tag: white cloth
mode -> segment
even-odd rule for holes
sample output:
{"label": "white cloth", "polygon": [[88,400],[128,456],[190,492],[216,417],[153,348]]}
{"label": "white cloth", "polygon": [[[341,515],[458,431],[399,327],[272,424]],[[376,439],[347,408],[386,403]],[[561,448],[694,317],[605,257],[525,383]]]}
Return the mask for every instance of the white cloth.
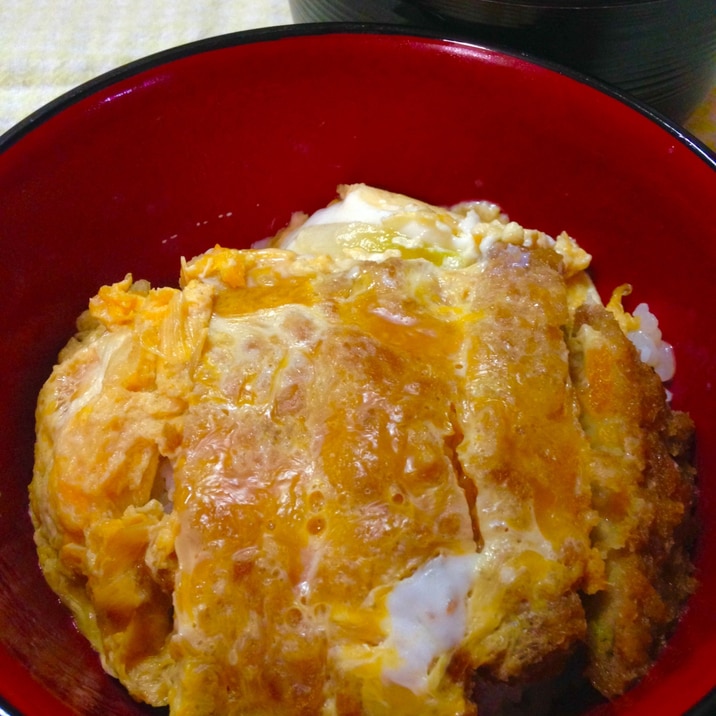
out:
{"label": "white cloth", "polygon": [[229,32],[292,23],[288,0],[204,0],[200,2],[185,0],[0,0],[0,134],[37,109],[67,91],[104,72],[155,52],[196,40]]}

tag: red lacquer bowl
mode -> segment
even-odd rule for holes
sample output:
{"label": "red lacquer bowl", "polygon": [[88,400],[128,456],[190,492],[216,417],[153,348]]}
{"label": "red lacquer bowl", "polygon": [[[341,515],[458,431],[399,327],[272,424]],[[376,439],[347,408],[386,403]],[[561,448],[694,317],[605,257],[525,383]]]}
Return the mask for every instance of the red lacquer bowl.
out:
{"label": "red lacquer bowl", "polygon": [[120,280],[128,271],[156,282],[175,282],[181,255],[191,257],[214,245],[245,246],[278,230],[295,210],[312,210],[331,200],[338,183],[363,181],[440,204],[481,197],[497,202],[519,223],[556,233],[565,228],[594,255],[594,276],[603,293],[628,280],[637,300],[648,302],[676,350],[678,366],[673,389],[675,406],[689,410],[698,426],[701,524],[697,558],[701,584],[673,638],[647,679],[621,699],[592,709],[592,714],[682,714],[707,697],[716,680],[716,158],[696,141],[650,111],[568,72],[486,48],[397,30],[333,25],[273,29],[225,36],[165,52],[103,76],[51,104],[0,138],[0,240],[3,258],[0,451],[0,692],[9,713],[126,715],[155,712],[134,703],[119,684],[103,674],[97,659],[40,576],[26,509],[32,464],[35,397],[82,309],[101,284]]}

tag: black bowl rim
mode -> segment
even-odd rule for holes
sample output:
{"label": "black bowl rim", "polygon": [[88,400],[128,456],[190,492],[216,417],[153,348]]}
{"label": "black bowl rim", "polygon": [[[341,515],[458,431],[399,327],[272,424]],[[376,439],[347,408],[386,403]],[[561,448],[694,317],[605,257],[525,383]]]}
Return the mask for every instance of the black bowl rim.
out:
{"label": "black bowl rim", "polygon": [[[0,156],[34,130],[64,110],[99,91],[151,69],[190,56],[241,45],[277,41],[297,37],[335,34],[392,35],[438,40],[481,48],[519,59],[573,79],[621,102],[660,126],[716,171],[716,153],[687,130],[637,98],[602,81],[556,63],[495,44],[477,42],[473,39],[450,33],[432,31],[408,26],[371,23],[321,22],[274,26],[227,33],[197,40],[153,53],[105,72],[64,93],[31,113],[0,136]],[[705,716],[716,712],[716,691],[715,687],[684,716]],[[19,712],[0,695],[0,716],[23,716]]]}
{"label": "black bowl rim", "polygon": [[16,710],[12,707],[0,696],[0,716],[22,716],[19,711]]}
{"label": "black bowl rim", "polygon": [[660,126],[709,165],[716,170],[716,152],[682,126],[632,95],[598,79],[551,61],[493,43],[483,43],[459,34],[428,30],[409,26],[374,23],[318,22],[275,26],[232,32],[204,38],[156,52],[109,70],[67,91],[34,111],[0,136],[0,156],[32,131],[62,111],[101,90],[153,68],[190,56],[241,45],[284,40],[295,37],[335,34],[362,34],[395,35],[454,42],[493,51],[525,61],[573,79],[621,102]]}

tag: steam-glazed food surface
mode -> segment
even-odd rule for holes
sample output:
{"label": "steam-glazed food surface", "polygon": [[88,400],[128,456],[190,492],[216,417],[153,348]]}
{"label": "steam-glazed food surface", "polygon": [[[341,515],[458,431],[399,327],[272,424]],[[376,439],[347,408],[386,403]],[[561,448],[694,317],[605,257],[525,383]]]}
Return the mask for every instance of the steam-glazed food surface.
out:
{"label": "steam-glazed food surface", "polygon": [[39,396],[31,509],[42,570],[101,656],[103,664],[138,699],[171,707],[171,714],[475,714],[474,674],[519,683],[551,672],[580,644],[586,644],[589,679],[607,697],[621,693],[648,670],[692,586],[687,547],[693,476],[689,461],[691,422],[670,408],[661,382],[673,373],[673,358],[646,306],[630,315],[620,307],[621,288],[604,307],[585,272],[590,258],[571,238],[524,230],[488,203],[462,204],[447,210],[361,185],[341,188],[341,199],[309,218],[300,215],[266,247],[246,250],[216,247],[182,265],[180,288],[153,288],[130,277],[99,290]]}

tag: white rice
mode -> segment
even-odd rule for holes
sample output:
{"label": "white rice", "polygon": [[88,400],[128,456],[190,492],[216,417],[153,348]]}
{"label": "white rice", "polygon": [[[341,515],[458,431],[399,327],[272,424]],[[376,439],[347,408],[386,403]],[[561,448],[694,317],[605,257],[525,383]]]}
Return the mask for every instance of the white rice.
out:
{"label": "white rice", "polygon": [[631,314],[639,320],[639,329],[627,332],[628,337],[639,351],[642,361],[653,368],[662,381],[666,382],[673,378],[675,371],[675,361],[673,348],[670,344],[663,340],[657,319],[651,311],[646,303],[640,303]]}

